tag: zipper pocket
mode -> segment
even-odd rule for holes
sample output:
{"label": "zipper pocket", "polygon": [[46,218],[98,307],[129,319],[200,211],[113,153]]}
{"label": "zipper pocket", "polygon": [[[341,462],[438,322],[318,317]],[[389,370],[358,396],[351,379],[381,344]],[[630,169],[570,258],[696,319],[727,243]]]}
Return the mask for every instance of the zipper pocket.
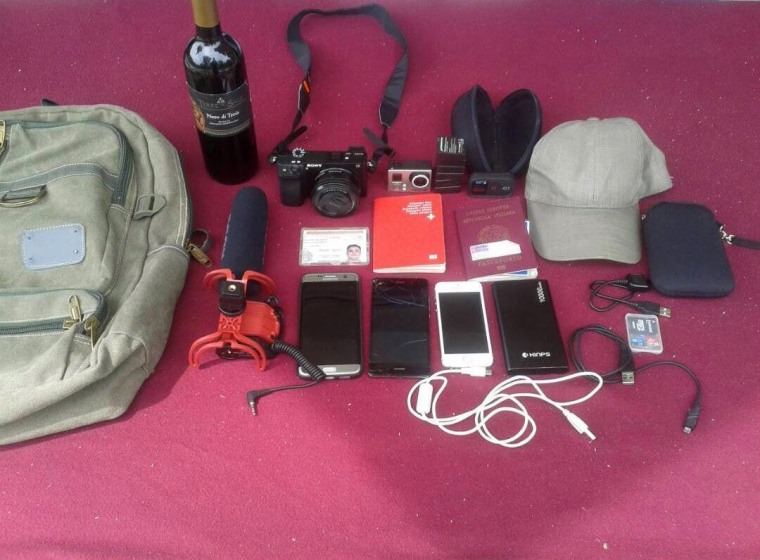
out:
{"label": "zipper pocket", "polygon": [[98,338],[107,319],[107,305],[104,296],[97,291],[76,289],[59,289],[37,292],[0,291],[0,304],[2,311],[0,318],[0,336],[12,336],[46,334],[74,329],[76,334],[87,335],[93,346]]}
{"label": "zipper pocket", "polygon": [[[133,155],[131,147],[122,131],[109,123],[87,120],[76,122],[4,121],[0,121],[0,163],[10,148],[10,126],[17,126],[26,132],[38,130],[43,132],[70,127],[95,126],[107,130],[115,137],[118,151],[118,162],[115,171],[109,170],[103,163],[89,162],[81,156],[74,157],[75,163],[68,161],[64,155],[58,159],[51,157],[50,169],[26,175],[26,167],[4,170],[4,174],[12,176],[5,181],[0,180],[0,193],[10,193],[14,191],[43,187],[49,183],[62,178],[74,176],[89,175],[99,176],[104,184],[112,190],[111,203],[125,208],[132,176],[133,164]],[[23,146],[15,148],[23,150]]]}
{"label": "zipper pocket", "polygon": [[[16,254],[0,254],[0,286],[22,286],[33,289],[41,289],[52,285],[96,290],[105,295],[113,288],[118,278],[136,201],[136,189],[133,184],[134,165],[132,149],[125,134],[112,124],[95,120],[50,122],[6,118],[3,159],[0,168],[0,210],[4,231],[17,232],[9,244]],[[26,265],[22,235],[41,231],[50,236],[51,228],[59,228],[67,215],[71,222],[84,226],[84,251],[81,259],[75,262],[68,258],[68,241],[39,245],[51,258],[43,261],[43,266],[30,267]],[[56,251],[61,250],[60,260]]]}

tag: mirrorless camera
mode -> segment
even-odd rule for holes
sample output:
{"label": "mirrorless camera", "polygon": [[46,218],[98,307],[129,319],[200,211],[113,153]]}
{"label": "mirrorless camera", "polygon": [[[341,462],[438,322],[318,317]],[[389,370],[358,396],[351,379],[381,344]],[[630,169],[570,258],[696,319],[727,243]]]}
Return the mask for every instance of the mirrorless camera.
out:
{"label": "mirrorless camera", "polygon": [[307,151],[302,148],[295,148],[289,153],[278,155],[276,159],[279,181],[281,202],[288,206],[301,206],[307,197],[311,197],[312,203],[316,210],[322,214],[331,217],[340,217],[349,215],[357,208],[359,197],[366,196],[367,184],[367,155],[364,147],[350,147],[344,152],[316,151]]}

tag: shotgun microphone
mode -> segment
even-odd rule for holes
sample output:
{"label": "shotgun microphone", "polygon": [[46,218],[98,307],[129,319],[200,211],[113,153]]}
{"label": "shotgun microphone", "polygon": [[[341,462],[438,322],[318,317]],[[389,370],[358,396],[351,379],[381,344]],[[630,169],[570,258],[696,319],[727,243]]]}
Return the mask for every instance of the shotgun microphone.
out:
{"label": "shotgun microphone", "polygon": [[265,193],[258,187],[248,186],[240,189],[234,198],[227,225],[224,244],[221,259],[221,268],[231,270],[235,278],[241,279],[246,271],[263,272],[267,222],[268,216],[268,207]]}
{"label": "shotgun microphone", "polygon": [[239,190],[234,199],[228,220],[221,260],[221,269],[210,272],[204,277],[204,284],[211,289],[216,289],[219,297],[218,306],[220,313],[216,331],[197,340],[190,347],[187,358],[191,366],[200,367],[200,355],[208,350],[214,350],[219,357],[224,359],[251,358],[260,369],[265,369],[268,359],[279,353],[284,353],[295,359],[302,368],[309,373],[312,381],[305,384],[249,391],[247,397],[252,413],[256,415],[256,403],[261,397],[276,391],[310,386],[324,379],[326,374],[297,348],[277,339],[281,333],[282,316],[273,281],[263,273],[268,207],[265,193],[257,187],[244,187]]}
{"label": "shotgun microphone", "polygon": [[280,333],[281,325],[281,313],[272,280],[263,274],[264,255],[268,209],[266,195],[260,188],[249,186],[240,189],[234,199],[228,220],[221,260],[222,268],[208,273],[204,278],[204,285],[217,291],[219,297],[218,306],[220,313],[216,332],[198,339],[191,347],[188,356],[191,365],[198,367],[200,354],[209,349],[214,349],[219,357],[230,359],[246,356],[253,358],[262,370],[266,366],[267,358],[271,356],[271,345]]}

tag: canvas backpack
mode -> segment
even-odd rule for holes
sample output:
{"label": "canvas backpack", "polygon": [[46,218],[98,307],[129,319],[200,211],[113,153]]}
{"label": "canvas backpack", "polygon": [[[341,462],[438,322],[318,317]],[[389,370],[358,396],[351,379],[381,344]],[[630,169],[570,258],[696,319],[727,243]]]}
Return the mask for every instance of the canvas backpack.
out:
{"label": "canvas backpack", "polygon": [[118,417],[127,409],[143,382],[153,371],[165,347],[176,303],[186,277],[191,226],[191,207],[177,150],[158,132],[135,113],[112,105],[88,106],[44,106],[0,113],[0,444],[13,443]]}

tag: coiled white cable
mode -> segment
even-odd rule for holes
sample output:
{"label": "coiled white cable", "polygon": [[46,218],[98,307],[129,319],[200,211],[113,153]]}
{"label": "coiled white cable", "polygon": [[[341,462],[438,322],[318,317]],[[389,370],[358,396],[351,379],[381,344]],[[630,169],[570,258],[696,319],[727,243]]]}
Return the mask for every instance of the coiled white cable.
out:
{"label": "coiled white cable", "polygon": [[[578,432],[594,441],[595,437],[585,422],[567,408],[587,401],[597,393],[603,385],[603,378],[595,372],[579,372],[556,378],[534,379],[524,376],[511,377],[495,386],[487,395],[481,404],[474,408],[465,412],[446,417],[438,417],[437,404],[448,382],[447,374],[461,374],[462,370],[448,369],[438,372],[416,383],[408,394],[407,405],[411,414],[423,421],[438,427],[444,432],[454,435],[469,435],[477,432],[485,439],[494,444],[509,448],[521,447],[531,441],[537,432],[537,425],[521,399],[531,398],[540,400],[558,409]],[[569,382],[581,377],[597,382],[592,389],[578,399],[567,401],[557,401],[547,396],[541,386]],[[522,427],[511,437],[501,438],[494,435],[488,428],[488,422],[497,415],[504,413],[517,415],[523,419]],[[529,386],[533,392],[511,392],[515,387]],[[457,429],[453,427],[466,422],[472,422],[471,426]],[[417,401],[413,406],[414,394],[418,395]]]}

